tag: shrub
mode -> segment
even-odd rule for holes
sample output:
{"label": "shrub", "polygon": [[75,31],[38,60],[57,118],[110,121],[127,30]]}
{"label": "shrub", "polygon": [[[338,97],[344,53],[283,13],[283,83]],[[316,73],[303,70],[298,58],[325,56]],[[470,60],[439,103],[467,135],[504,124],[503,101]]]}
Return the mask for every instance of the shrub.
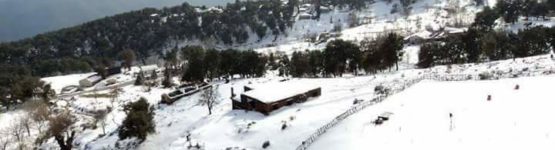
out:
{"label": "shrub", "polygon": [[482,80],[488,80],[492,78],[492,75],[488,72],[483,72],[479,74],[479,79]]}
{"label": "shrub", "polygon": [[266,149],[266,148],[270,146],[270,142],[269,141],[265,141],[262,146],[262,148]]}

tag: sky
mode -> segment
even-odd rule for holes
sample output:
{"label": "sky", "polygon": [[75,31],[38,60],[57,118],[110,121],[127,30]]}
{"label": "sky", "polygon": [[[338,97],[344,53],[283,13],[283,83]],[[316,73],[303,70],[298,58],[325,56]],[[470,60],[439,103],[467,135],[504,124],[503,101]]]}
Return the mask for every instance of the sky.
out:
{"label": "sky", "polygon": [[134,10],[138,10],[147,7],[153,7],[160,8],[166,6],[172,6],[179,5],[185,2],[198,6],[205,5],[207,6],[222,5],[236,0],[0,0],[0,42],[12,41],[33,36],[37,34],[72,26],[100,18]]}

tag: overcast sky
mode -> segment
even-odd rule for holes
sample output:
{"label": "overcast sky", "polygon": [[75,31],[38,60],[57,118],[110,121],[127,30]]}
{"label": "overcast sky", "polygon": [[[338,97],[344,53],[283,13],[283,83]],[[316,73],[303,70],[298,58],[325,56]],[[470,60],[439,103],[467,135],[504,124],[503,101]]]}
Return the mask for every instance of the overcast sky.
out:
{"label": "overcast sky", "polygon": [[56,30],[64,27],[68,27],[103,17],[133,10],[137,10],[146,7],[157,7],[172,6],[179,5],[186,1],[193,5],[204,5],[209,6],[218,5],[222,5],[236,0],[0,0],[0,41],[8,41],[20,39],[32,36],[44,32]]}

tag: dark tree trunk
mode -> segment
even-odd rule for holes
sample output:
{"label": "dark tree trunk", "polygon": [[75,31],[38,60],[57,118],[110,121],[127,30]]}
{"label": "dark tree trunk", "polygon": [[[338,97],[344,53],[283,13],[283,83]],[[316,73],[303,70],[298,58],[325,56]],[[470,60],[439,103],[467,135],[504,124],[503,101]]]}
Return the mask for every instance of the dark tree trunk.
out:
{"label": "dark tree trunk", "polygon": [[65,137],[59,134],[55,135],[55,139],[60,147],[60,150],[72,150],[72,146],[75,133],[75,131],[72,131],[70,135],[68,135],[68,137],[64,142]]}

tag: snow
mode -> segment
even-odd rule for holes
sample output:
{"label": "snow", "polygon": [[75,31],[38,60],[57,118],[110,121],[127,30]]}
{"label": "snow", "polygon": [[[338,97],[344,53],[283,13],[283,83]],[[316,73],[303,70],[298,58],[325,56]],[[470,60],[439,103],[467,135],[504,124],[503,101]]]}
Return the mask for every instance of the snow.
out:
{"label": "snow", "polygon": [[51,84],[52,88],[57,92],[55,93],[60,93],[62,88],[71,85],[79,85],[79,81],[92,75],[96,73],[84,73],[82,74],[74,74],[61,76],[57,76],[42,78],[41,80],[46,82],[47,84]]}
{"label": "snow", "polygon": [[[311,149],[319,150],[332,149],[434,149],[546,149],[554,149],[553,137],[555,122],[545,118],[554,118],[555,110],[551,108],[555,103],[552,99],[551,90],[555,84],[555,76],[496,80],[492,81],[476,81],[446,82],[426,81],[416,85],[401,93],[392,96],[384,102],[350,117],[328,132],[312,145]],[[390,112],[394,114],[384,124],[377,126],[370,123],[382,112]],[[453,114],[453,125],[451,130],[449,113]],[[486,101],[487,95],[492,95],[492,101]],[[515,91],[515,85],[519,85],[520,89]]]}
{"label": "snow", "polygon": [[[135,66],[129,72],[108,77],[117,81],[122,92],[116,97],[85,97],[94,88],[84,89],[89,92],[75,95],[75,100],[58,99],[54,102],[58,107],[70,110],[78,120],[76,127],[92,123],[92,113],[99,110],[112,109],[106,119],[106,135],[101,128],[91,129],[78,128],[76,149],[98,150],[103,149],[114,149],[119,139],[116,131],[126,116],[123,106],[144,96],[155,109],[156,132],[151,134],[137,149],[187,149],[188,145],[200,144],[204,149],[259,149],[266,140],[272,144],[268,149],[294,149],[321,126],[353,107],[355,99],[366,101],[374,97],[374,87],[378,85],[394,86],[400,81],[423,74],[446,75],[460,74],[467,75],[476,75],[487,72],[493,75],[492,79],[531,76],[537,77],[482,81],[446,82],[425,81],[387,99],[381,103],[367,108],[341,122],[312,145],[311,149],[507,149],[555,149],[550,136],[553,125],[552,121],[542,118],[552,118],[554,113],[548,108],[554,104],[549,101],[548,90],[555,80],[553,76],[544,76],[555,72],[555,61],[546,55],[476,64],[463,64],[420,69],[413,69],[418,60],[419,46],[406,46],[398,71],[387,71],[372,75],[361,76],[345,75],[340,78],[295,78],[286,82],[296,84],[285,88],[276,86],[263,89],[255,88],[263,99],[275,99],[288,93],[299,93],[295,88],[312,87],[321,87],[322,95],[304,103],[295,104],[281,108],[266,116],[257,112],[231,109],[231,87],[239,94],[244,86],[277,84],[282,78],[271,76],[272,72],[261,78],[234,79],[228,84],[218,81],[213,83],[218,92],[217,101],[211,116],[205,106],[199,104],[200,92],[181,99],[170,105],[159,104],[162,94],[176,89],[155,87],[149,91],[147,87],[132,86],[133,74],[140,70]],[[472,20],[479,7],[469,7],[470,0],[460,0],[463,11],[459,14],[450,14],[441,8],[448,6],[448,1],[418,0],[408,16],[390,13],[393,4],[377,1],[366,10],[354,11],[335,9],[328,13],[323,13],[320,20],[298,20],[284,35],[267,37],[260,40],[252,32],[248,43],[229,46],[193,40],[176,43],[181,47],[188,45],[202,45],[225,48],[253,49],[261,53],[280,52],[288,54],[298,51],[323,49],[328,41],[317,43],[306,42],[305,38],[331,31],[337,23],[343,27],[340,38],[357,42],[365,38],[372,38],[388,32],[396,32],[403,35],[431,35],[424,27],[443,28],[452,32],[463,32],[465,28],[449,28],[449,24],[459,19],[466,23]],[[57,93],[66,85],[78,85],[78,81],[95,73],[88,73],[45,78],[41,79],[52,84]],[[369,23],[348,28],[349,15],[352,11],[360,18],[370,18]],[[5,123],[16,118],[23,111],[10,111],[0,115],[0,129],[5,129]],[[371,121],[384,112],[392,112],[390,119],[380,126],[371,125]],[[101,81],[93,94],[108,94],[112,92],[112,88]],[[43,149],[58,149],[55,141],[51,139],[39,147]],[[450,131],[448,113],[453,113],[454,128]],[[511,29],[515,30],[524,27],[523,23],[516,23]],[[512,90],[517,83],[522,87],[519,91]],[[216,7],[198,11],[219,11]],[[493,95],[493,101],[484,100],[487,95]],[[540,22],[536,24],[553,25],[550,21]],[[496,0],[487,0],[490,5]],[[283,123],[288,126],[282,131]],[[189,134],[191,141],[186,141]]]}
{"label": "snow", "polygon": [[[296,95],[302,94],[312,90],[320,88],[320,87],[315,85],[309,84],[301,84],[289,81],[284,82],[280,82],[268,83],[261,85],[255,85],[253,90],[243,93],[243,95],[253,98],[265,103],[270,103],[286,99],[287,98],[292,97]],[[254,86],[249,86],[252,87]]]}
{"label": "snow", "polygon": [[141,71],[144,72],[149,73],[154,70],[158,69],[158,66],[156,65],[148,65],[144,66],[136,67],[132,68],[132,72],[137,72]]}

